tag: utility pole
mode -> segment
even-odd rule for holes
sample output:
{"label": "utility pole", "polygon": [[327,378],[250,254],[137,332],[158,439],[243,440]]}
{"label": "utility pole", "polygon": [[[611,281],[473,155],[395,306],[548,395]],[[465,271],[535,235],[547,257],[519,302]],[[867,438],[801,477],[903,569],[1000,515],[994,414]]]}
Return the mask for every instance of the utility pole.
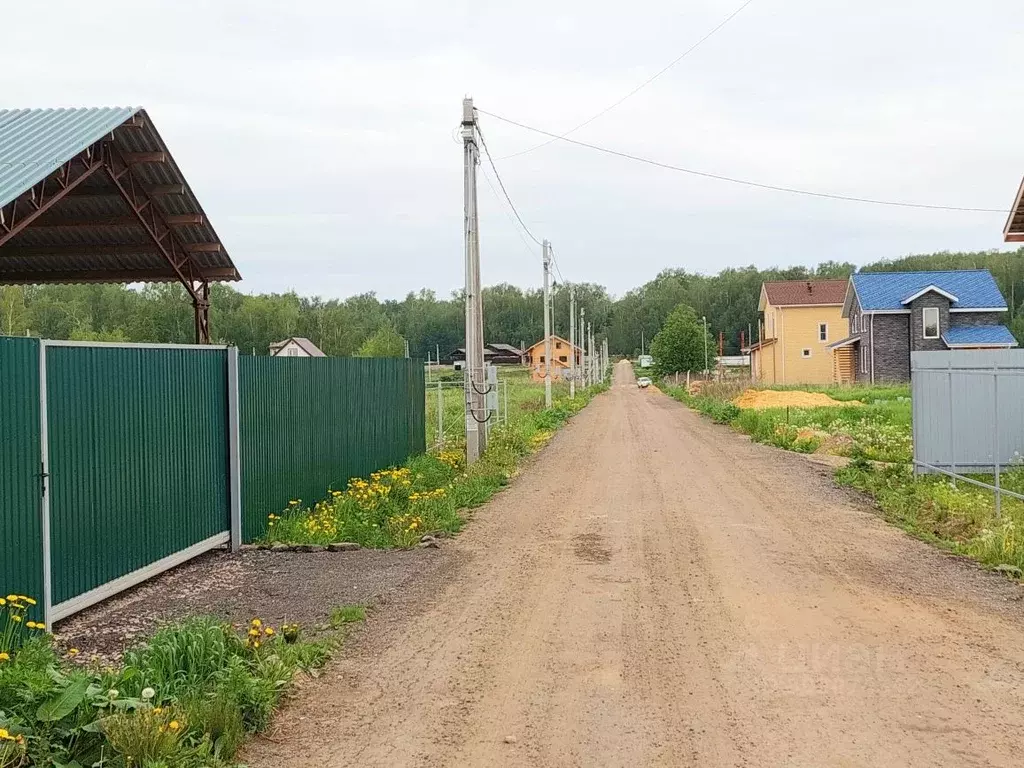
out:
{"label": "utility pole", "polygon": [[570,399],[574,399],[575,395],[576,375],[577,370],[576,359],[576,324],[575,291],[574,286],[570,286],[570,323],[569,327],[570,343]]}
{"label": "utility pole", "polygon": [[643,327],[641,327],[641,355],[645,355],[645,344],[644,331]]}
{"label": "utility pole", "polygon": [[486,448],[487,436],[481,424],[486,418],[486,372],[484,366],[482,334],[482,309],[480,279],[476,168],[479,161],[479,150],[476,139],[476,114],[471,97],[463,100],[462,133],[464,144],[465,281],[465,331],[466,369],[464,373],[465,416],[467,451],[467,465],[476,462]]}
{"label": "utility pole", "polygon": [[580,307],[579,328],[581,360],[580,372],[581,374],[581,382],[585,388],[587,385],[587,355],[586,351],[587,347],[586,336],[585,308]]}
{"label": "utility pole", "polygon": [[602,373],[602,381],[607,380],[609,366],[608,343],[607,337],[605,338],[602,343],[603,362]]}
{"label": "utility pole", "polygon": [[594,352],[593,333],[592,322],[588,322],[587,330],[588,367],[588,384],[592,385],[596,383],[596,380],[594,366]]}
{"label": "utility pole", "polygon": [[545,239],[542,245],[543,275],[544,317],[545,351],[545,407],[550,408],[552,404],[552,390],[551,367],[552,358],[550,284],[549,274],[550,270],[550,246],[549,241]]}
{"label": "utility pole", "polygon": [[706,316],[702,316],[704,332],[704,355],[705,359],[704,378],[706,379],[709,371],[708,354],[708,346],[707,337],[708,335],[707,320]]}

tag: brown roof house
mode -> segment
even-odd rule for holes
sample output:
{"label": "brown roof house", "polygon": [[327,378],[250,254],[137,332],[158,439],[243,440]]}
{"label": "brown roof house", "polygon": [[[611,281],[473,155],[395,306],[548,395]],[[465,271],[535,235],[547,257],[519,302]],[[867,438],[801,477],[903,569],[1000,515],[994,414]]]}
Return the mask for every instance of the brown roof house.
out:
{"label": "brown roof house", "polygon": [[845,336],[846,325],[842,312],[847,285],[847,280],[799,280],[763,283],[758,309],[764,315],[760,325],[760,341],[743,350],[751,354],[752,375],[755,381],[767,384],[829,384],[834,380],[833,354],[828,344]]}
{"label": "brown roof house", "polygon": [[271,344],[269,348],[271,356],[294,357],[324,357],[326,356],[313,342],[306,338],[302,337],[291,337],[282,341]]}

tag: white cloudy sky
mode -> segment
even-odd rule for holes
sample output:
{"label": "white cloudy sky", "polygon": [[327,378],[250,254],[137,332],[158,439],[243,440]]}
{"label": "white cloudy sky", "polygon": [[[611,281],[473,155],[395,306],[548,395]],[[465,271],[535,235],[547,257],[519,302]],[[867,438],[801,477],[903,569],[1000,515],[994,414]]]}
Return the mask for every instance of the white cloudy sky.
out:
{"label": "white cloudy sky", "polygon": [[[4,7],[0,102],[5,106],[145,105],[245,277],[244,291],[293,290],[339,297],[369,290],[393,298],[424,286],[445,294],[462,283],[462,156],[454,135],[464,94],[484,109],[555,132],[567,130],[610,104],[669,62],[740,5],[742,0],[519,0],[515,2],[298,0],[174,0],[170,2],[50,0]],[[1024,11],[1017,0],[757,0],[677,67],[574,137],[673,164],[764,182],[853,195],[973,207],[1008,208],[1024,170],[1020,73],[1024,67]],[[918,251],[1001,248],[1002,215],[883,208],[761,191],[652,168],[558,142],[498,166],[526,222],[538,236],[552,239],[565,278],[600,282],[619,294],[670,266],[711,273],[729,265],[812,264],[827,258],[861,262]],[[540,283],[540,253],[529,251],[481,177],[483,282]],[[484,116],[481,123],[495,156],[518,151],[543,139]]]}

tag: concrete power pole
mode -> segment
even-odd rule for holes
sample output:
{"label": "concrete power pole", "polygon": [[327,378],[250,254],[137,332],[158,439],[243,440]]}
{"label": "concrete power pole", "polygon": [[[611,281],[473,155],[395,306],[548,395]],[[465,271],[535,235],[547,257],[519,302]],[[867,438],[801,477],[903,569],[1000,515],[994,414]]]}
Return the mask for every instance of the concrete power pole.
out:
{"label": "concrete power pole", "polygon": [[549,276],[550,268],[550,246],[549,241],[545,239],[542,245],[543,271],[544,328],[545,340],[545,407],[550,408],[552,404],[552,389],[551,366],[552,360],[551,321],[550,280]]}
{"label": "concrete power pole", "polygon": [[485,396],[487,385],[483,351],[481,287],[479,252],[476,169],[479,159],[479,150],[476,140],[476,115],[472,99],[463,99],[462,135],[464,143],[465,278],[465,333],[466,367],[464,374],[465,412],[467,451],[467,464],[476,462],[486,448],[487,436],[482,424],[487,415]]}
{"label": "concrete power pole", "polygon": [[570,285],[570,324],[569,328],[570,340],[570,399],[574,399],[575,395],[576,377],[577,370],[576,361],[576,323],[575,292],[574,287]]}
{"label": "concrete power pole", "polygon": [[587,349],[586,338],[585,308],[580,307],[580,311],[578,331],[579,331],[579,343],[581,355],[581,363],[580,368],[581,382],[585,388],[587,385],[587,358],[586,349]]}
{"label": "concrete power pole", "polygon": [[595,366],[592,322],[589,322],[587,326],[587,341],[588,359],[589,363],[588,368],[588,385],[592,385],[596,383],[595,372]]}

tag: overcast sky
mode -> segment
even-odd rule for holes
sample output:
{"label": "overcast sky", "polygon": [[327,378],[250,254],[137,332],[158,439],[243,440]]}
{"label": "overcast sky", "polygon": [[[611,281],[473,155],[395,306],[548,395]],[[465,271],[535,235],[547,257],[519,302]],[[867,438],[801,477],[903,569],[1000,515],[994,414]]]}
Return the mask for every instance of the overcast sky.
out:
{"label": "overcast sky", "polygon": [[[146,107],[243,275],[246,292],[293,290],[337,298],[370,290],[387,299],[427,286],[443,296],[462,285],[462,151],[456,135],[463,95],[473,95],[478,107],[545,129],[563,133],[612,103],[676,57],[742,4],[742,0],[638,0],[628,3],[587,0],[521,0],[499,3],[324,0],[175,0],[169,2],[49,0],[5,6],[0,95],[4,107],[138,105]],[[654,83],[575,134],[574,138],[673,164],[762,182],[851,195],[970,207],[1008,208],[1024,171],[1020,72],[1024,67],[1024,11],[1017,0],[755,0],[723,29]],[[910,210],[804,198],[683,175],[557,142],[497,165],[511,194],[533,233],[551,239],[565,279],[599,282],[618,295],[670,266],[711,273],[727,266],[812,264],[828,259],[862,262],[916,252],[1000,248],[1004,215]],[[540,249],[526,247],[484,178],[480,179],[483,283],[540,284]],[[532,147],[545,139],[483,116],[481,124],[495,157]]]}

